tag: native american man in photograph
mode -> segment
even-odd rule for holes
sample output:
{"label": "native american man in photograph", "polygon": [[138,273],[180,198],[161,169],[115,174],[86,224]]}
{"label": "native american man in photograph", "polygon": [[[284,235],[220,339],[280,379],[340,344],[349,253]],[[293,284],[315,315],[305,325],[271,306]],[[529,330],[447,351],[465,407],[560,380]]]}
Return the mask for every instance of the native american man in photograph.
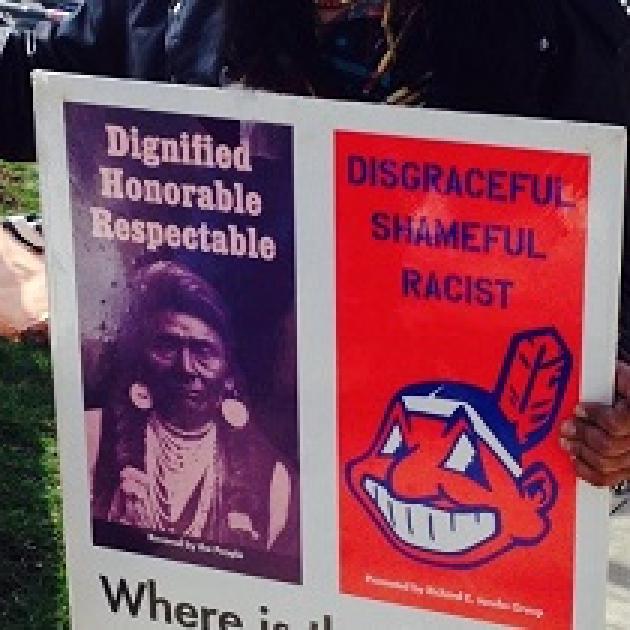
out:
{"label": "native american man in photograph", "polygon": [[132,284],[129,308],[122,319],[112,361],[114,376],[109,379],[111,391],[104,398],[109,404],[86,412],[93,518],[186,538],[240,546],[265,551],[294,536],[290,507],[298,499],[292,495],[297,484],[295,473],[276,454],[250,416],[244,384],[236,360],[230,318],[222,298],[211,285],[180,264],[162,261],[140,268]]}

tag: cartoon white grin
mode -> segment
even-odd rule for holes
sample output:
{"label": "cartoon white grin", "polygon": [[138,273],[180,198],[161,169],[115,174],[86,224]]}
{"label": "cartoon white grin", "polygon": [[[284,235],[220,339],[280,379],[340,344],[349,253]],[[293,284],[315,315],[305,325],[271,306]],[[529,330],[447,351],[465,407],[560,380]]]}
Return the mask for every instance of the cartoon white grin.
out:
{"label": "cartoon white grin", "polygon": [[380,511],[392,532],[403,542],[416,548],[442,553],[458,553],[470,549],[494,536],[497,530],[497,515],[489,511],[468,511],[447,510],[430,507],[421,503],[408,503],[393,497],[386,487],[374,479],[366,477],[363,482],[363,487]]}
{"label": "cartoon white grin", "polygon": [[345,476],[350,490],[385,540],[399,553],[412,560],[446,568],[463,569],[480,566],[517,547],[536,546],[552,529],[552,510],[558,497],[558,483],[553,472],[535,448],[547,439],[560,413],[572,369],[572,354],[557,330],[550,327],[523,331],[512,336],[494,388],[488,389],[472,383],[439,379],[406,385],[393,395],[366,451],[346,463]]}

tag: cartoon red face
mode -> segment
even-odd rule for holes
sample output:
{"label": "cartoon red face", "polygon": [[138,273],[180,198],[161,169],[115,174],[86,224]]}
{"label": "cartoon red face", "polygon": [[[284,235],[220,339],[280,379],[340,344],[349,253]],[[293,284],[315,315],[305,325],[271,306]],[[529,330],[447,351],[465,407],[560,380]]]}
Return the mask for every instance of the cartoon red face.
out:
{"label": "cartoon red face", "polygon": [[[565,392],[570,360],[562,344],[546,330],[516,336],[508,353],[509,370],[503,369],[496,391],[488,392],[472,385],[449,382],[435,382],[408,386],[393,397],[370,449],[362,456],[348,463],[346,470],[347,481],[353,493],[384,536],[398,551],[415,560],[443,567],[466,568],[483,564],[517,546],[534,545],[544,538],[551,528],[550,511],[557,498],[557,483],[545,463],[536,462],[523,469],[522,455],[533,446],[532,431],[522,428],[532,426],[538,441],[547,434],[559,408],[557,401]],[[513,404],[517,402],[522,417],[514,421],[504,414],[504,388],[511,388]],[[527,366],[520,360],[529,357],[532,343],[540,348],[541,339],[547,339],[537,363],[529,361]]]}

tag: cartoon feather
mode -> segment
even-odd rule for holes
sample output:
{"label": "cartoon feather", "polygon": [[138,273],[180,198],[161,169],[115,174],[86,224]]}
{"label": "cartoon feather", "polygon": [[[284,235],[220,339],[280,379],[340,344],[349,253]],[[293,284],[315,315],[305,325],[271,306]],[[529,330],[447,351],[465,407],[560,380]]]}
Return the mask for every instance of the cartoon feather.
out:
{"label": "cartoon feather", "polygon": [[554,328],[528,331],[515,335],[511,341],[495,392],[500,408],[509,422],[514,423],[519,444],[525,450],[542,440],[552,427],[560,408],[566,389],[572,365],[572,358],[568,347]]}

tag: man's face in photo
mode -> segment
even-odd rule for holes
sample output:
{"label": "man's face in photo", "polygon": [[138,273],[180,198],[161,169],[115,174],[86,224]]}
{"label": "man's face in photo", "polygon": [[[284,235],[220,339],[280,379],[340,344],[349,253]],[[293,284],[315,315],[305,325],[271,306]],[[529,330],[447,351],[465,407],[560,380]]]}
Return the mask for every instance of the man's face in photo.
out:
{"label": "man's face in photo", "polygon": [[225,345],[219,333],[209,324],[196,316],[172,310],[160,311],[150,323],[152,328],[146,350],[147,380],[154,402],[155,409],[169,421],[184,428],[193,428],[207,422],[208,416],[217,406],[224,388],[227,368],[227,355]]}

